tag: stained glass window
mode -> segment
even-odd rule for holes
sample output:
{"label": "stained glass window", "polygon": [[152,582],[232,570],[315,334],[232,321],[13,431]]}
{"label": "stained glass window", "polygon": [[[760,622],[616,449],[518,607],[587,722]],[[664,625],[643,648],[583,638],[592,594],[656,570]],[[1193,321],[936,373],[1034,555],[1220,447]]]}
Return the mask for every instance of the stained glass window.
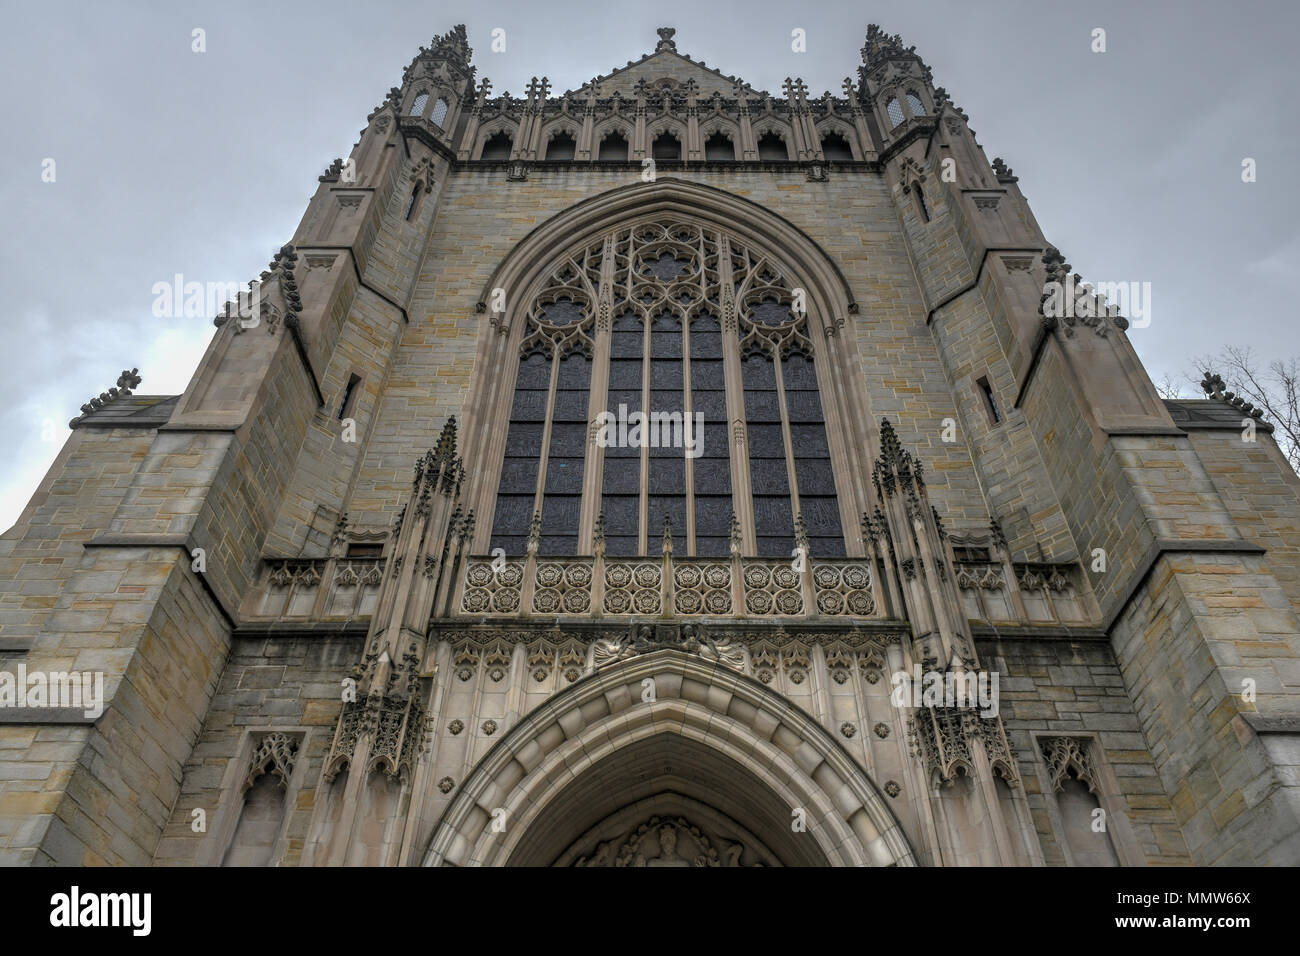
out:
{"label": "stained glass window", "polygon": [[[716,230],[672,217],[624,228],[563,259],[528,306],[492,530],[492,544],[515,556],[525,553],[534,516],[540,516],[539,555],[590,554],[600,532],[610,558],[659,554],[666,519],[676,555],[727,558],[735,529],[744,553],[789,558],[796,544],[797,519],[801,518],[814,557],[843,556],[846,549],[807,316],[791,280],[765,256]],[[750,485],[740,499],[734,498],[735,481]],[[584,485],[589,472],[596,487]]]}

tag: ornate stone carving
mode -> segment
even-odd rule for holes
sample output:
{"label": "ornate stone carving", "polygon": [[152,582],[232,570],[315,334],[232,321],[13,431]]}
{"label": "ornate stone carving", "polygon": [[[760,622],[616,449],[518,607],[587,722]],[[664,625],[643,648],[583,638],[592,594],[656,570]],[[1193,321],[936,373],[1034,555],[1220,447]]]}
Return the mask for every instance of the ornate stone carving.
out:
{"label": "ornate stone carving", "polygon": [[1100,782],[1090,756],[1091,738],[1060,736],[1040,738],[1039,743],[1048,771],[1050,781],[1056,792],[1062,791],[1069,772],[1073,768],[1076,777],[1088,787],[1089,791],[1095,794],[1100,792]]}
{"label": "ornate stone carving", "polygon": [[244,781],[243,788],[247,792],[260,776],[267,773],[273,774],[277,779],[281,788],[287,787],[298,754],[299,744],[298,739],[281,732],[273,732],[265,735],[254,752],[250,761],[249,771]]}

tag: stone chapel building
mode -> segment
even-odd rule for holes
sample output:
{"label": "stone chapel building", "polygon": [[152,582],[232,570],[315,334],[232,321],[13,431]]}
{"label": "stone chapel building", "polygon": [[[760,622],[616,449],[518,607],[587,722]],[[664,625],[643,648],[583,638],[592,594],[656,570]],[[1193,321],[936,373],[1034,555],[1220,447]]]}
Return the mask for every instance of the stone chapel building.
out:
{"label": "stone chapel building", "polygon": [[[1081,290],[1065,317],[1044,307],[1045,289],[1072,276],[1001,159],[990,162],[961,111],[914,49],[871,25],[855,75],[819,97],[796,78],[765,92],[681,53],[669,27],[643,58],[563,94],[541,78],[516,97],[477,77],[463,26],[432,40],[368,119],[350,155],[327,168],[298,228],[249,295],[226,311],[184,395],[134,395],[134,371],[90,404],[18,523],[0,538],[0,672],[105,675],[103,714],[12,697],[0,711],[0,864],[215,865],[1171,865],[1300,864],[1300,488],[1262,419],[1210,377],[1205,400],[1160,400],[1115,311]],[[997,707],[894,693],[903,674],[998,688]]]}

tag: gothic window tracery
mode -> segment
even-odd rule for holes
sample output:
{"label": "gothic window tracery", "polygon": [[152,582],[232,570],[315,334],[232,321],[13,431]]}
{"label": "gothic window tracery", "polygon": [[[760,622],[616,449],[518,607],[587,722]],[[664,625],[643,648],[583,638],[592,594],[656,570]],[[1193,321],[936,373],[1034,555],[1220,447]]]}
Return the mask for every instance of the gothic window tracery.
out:
{"label": "gothic window tracery", "polygon": [[622,227],[563,259],[529,300],[520,336],[519,359],[490,546],[523,555],[531,533],[541,555],[590,554],[594,539],[578,532],[598,515],[606,555],[657,555],[668,535],[678,555],[724,557],[729,554],[733,514],[752,529],[752,549],[759,555],[788,557],[805,532],[814,555],[828,557],[846,554],[818,381],[804,295],[768,256],[719,230],[675,215]]}
{"label": "gothic window tracery", "polygon": [[429,97],[428,92],[422,91],[416,95],[411,107],[410,112],[410,116],[422,116],[427,104]]}
{"label": "gothic window tracery", "polygon": [[890,123],[891,129],[903,124],[904,116],[901,104],[896,97],[890,97],[886,104],[886,110]]}
{"label": "gothic window tracery", "polygon": [[447,101],[443,98],[439,97],[436,101],[431,116],[431,120],[435,126],[443,127],[449,108]]}
{"label": "gothic window tracery", "polygon": [[905,92],[905,96],[909,110],[914,117],[921,117],[925,115],[925,109],[918,93],[914,90],[909,90]]}

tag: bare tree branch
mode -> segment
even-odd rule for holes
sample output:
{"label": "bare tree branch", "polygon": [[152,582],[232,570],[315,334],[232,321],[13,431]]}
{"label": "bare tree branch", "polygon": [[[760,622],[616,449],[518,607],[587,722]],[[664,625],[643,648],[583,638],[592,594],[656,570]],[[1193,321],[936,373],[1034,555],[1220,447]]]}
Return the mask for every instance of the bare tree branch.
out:
{"label": "bare tree branch", "polygon": [[1275,360],[1264,368],[1250,347],[1227,346],[1218,356],[1197,356],[1194,361],[1203,372],[1220,374],[1229,397],[1236,396],[1247,401],[1263,412],[1265,420],[1274,426],[1274,437],[1293,469],[1300,475],[1300,359]]}

